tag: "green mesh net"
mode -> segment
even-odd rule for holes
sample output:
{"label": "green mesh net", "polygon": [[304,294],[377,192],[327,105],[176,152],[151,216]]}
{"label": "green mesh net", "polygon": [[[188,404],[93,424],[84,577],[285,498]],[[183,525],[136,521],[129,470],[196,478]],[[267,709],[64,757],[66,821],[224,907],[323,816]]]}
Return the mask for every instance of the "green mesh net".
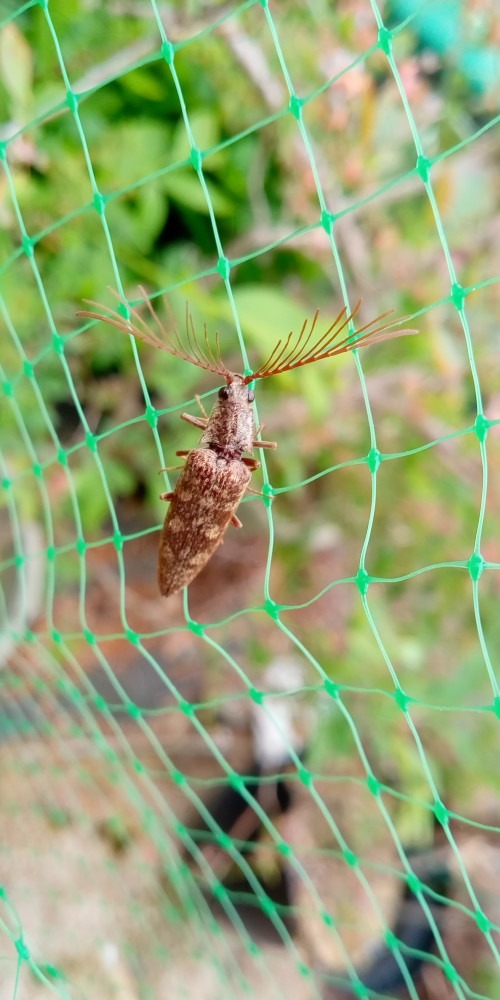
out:
{"label": "green mesh net", "polygon": [[[500,867],[498,783],[499,510],[498,195],[496,128],[500,58],[493,10],[471,2],[318,2],[175,3],[111,0],[107,3],[3,0],[0,10],[1,415],[0,596],[0,995],[3,1000],[48,998],[274,997],[499,997]],[[218,387],[213,376],[144,347],[110,327],[74,318],[84,298],[112,303],[108,285],[137,305],[143,285],[161,313],[164,295],[181,330],[186,300],[198,330],[219,331],[223,359],[234,371],[256,368],[277,341],[319,310],[325,322],[363,297],[363,323],[386,310],[411,317],[420,334],[258,384],[258,416],[280,447],[263,462],[239,511],[243,530],[228,529],[224,544],[188,591],[163,602],[156,586],[156,548],[165,509],[157,494],[175,482],[174,451],[195,446],[197,433],[177,418],[197,411],[196,392],[210,408]]]}

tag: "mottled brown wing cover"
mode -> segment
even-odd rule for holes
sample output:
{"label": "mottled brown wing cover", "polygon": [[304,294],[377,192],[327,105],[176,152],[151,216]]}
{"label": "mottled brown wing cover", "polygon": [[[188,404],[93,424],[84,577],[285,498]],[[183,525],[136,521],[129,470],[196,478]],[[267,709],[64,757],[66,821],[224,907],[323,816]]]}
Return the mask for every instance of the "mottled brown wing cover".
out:
{"label": "mottled brown wing cover", "polygon": [[221,542],[227,526],[245,491],[251,476],[249,469],[239,460],[220,459],[212,449],[194,449],[189,454],[175,489],[161,534],[158,565],[158,581],[162,595],[169,596],[188,584],[201,570]]}

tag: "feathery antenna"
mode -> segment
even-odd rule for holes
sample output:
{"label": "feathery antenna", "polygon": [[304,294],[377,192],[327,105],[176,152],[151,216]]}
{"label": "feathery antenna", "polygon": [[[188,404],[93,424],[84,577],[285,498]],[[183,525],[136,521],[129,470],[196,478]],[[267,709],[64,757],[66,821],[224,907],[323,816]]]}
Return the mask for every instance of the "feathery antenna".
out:
{"label": "feathery antenna", "polygon": [[[361,299],[351,313],[344,307],[327,330],[314,340],[313,337],[319,314],[317,309],[308,330],[309,321],[305,320],[297,337],[291,331],[287,337],[278,341],[267,360],[252,373],[244,377],[243,382],[247,384],[254,380],[266,378],[376,343],[417,333],[416,329],[393,329],[396,323],[404,320],[378,324],[391,313],[385,312],[341,340],[337,339],[360,310]],[[205,324],[202,345],[199,341],[186,303],[186,347],[174,326],[170,333],[158,317],[144,289],[139,287],[158,334],[134,308],[130,308],[131,320],[127,321],[118,312],[103,304],[89,300],[84,300],[103,312],[79,311],[76,315],[102,321],[134,336],[148,345],[173,355],[201,368],[224,377],[229,384],[236,377],[223,363],[220,350],[219,335],[215,333],[215,349],[211,347]],[[112,288],[113,293],[124,306],[128,304]]]}
{"label": "feathery antenna", "polygon": [[126,301],[114,289],[110,289],[122,304],[130,309],[131,317],[129,321],[125,320],[120,313],[106,305],[92,300],[84,300],[90,305],[96,306],[101,312],[81,310],[75,315],[102,321],[133,336],[152,347],[180,358],[192,364],[222,376],[228,381],[232,381],[233,375],[223,363],[220,351],[219,334],[215,334],[215,350],[210,345],[206,324],[204,328],[204,347],[197,337],[187,303],[185,324],[186,328],[186,348],[177,330],[173,326],[173,332],[169,332],[159,318],[150,301],[143,287],[139,288],[153,321],[159,332],[155,331],[140,314],[137,309],[129,307]]}
{"label": "feathery antenna", "polygon": [[308,321],[305,320],[298,337],[294,337],[293,332],[289,333],[286,339],[278,341],[266,362],[244,379],[246,384],[254,380],[269,377],[359,348],[383,341],[417,333],[417,329],[392,329],[397,321],[375,326],[389,315],[390,311],[382,314],[363,326],[358,331],[350,333],[342,341],[337,339],[357,314],[361,305],[361,299],[350,314],[343,308],[327,330],[311,343],[319,314],[316,310],[308,333]]}

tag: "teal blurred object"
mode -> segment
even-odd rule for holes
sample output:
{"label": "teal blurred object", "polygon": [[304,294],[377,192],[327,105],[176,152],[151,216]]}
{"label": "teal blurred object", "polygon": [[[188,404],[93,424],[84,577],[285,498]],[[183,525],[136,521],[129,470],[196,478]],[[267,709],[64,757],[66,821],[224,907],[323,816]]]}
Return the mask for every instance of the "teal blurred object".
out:
{"label": "teal blurred object", "polygon": [[474,21],[470,12],[470,23],[466,23],[465,16],[466,12],[465,5],[459,0],[441,0],[426,3],[421,0],[395,0],[391,6],[392,12],[399,20],[410,19],[411,26],[422,45],[432,50],[457,67],[468,81],[472,90],[482,93],[493,89],[500,82],[500,49],[490,44],[481,44],[488,38],[488,23],[487,12],[477,9],[474,14]]}

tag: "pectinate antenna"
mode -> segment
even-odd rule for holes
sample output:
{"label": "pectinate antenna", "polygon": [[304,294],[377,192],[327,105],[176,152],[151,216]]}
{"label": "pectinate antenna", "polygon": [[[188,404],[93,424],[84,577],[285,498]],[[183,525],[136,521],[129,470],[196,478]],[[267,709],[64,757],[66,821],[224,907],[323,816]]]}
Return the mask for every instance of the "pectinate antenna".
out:
{"label": "pectinate antenna", "polygon": [[197,337],[191,315],[186,303],[186,339],[187,349],[173,323],[171,331],[166,328],[156,313],[144,289],[141,286],[140,290],[154,325],[159,333],[142,317],[136,308],[130,308],[125,300],[115,290],[110,289],[115,296],[130,312],[130,320],[126,321],[119,312],[104,304],[90,300],[85,300],[89,305],[96,306],[99,311],[79,310],[76,315],[102,321],[133,336],[152,347],[180,358],[192,364],[221,376],[228,381],[233,381],[233,375],[222,361],[218,333],[215,339],[215,352],[210,345],[206,326],[204,326],[203,345]]}
{"label": "pectinate antenna", "polygon": [[408,328],[400,329],[393,329],[397,322],[402,323],[403,319],[380,324],[391,312],[385,312],[340,340],[338,338],[357,314],[361,305],[360,300],[351,313],[344,307],[327,330],[316,339],[312,339],[319,315],[318,309],[315,313],[308,332],[309,321],[305,321],[298,335],[290,332],[286,338],[278,341],[266,362],[244,379],[245,383],[258,379],[266,378],[354,350],[358,348],[407,335],[416,334],[417,330]]}

